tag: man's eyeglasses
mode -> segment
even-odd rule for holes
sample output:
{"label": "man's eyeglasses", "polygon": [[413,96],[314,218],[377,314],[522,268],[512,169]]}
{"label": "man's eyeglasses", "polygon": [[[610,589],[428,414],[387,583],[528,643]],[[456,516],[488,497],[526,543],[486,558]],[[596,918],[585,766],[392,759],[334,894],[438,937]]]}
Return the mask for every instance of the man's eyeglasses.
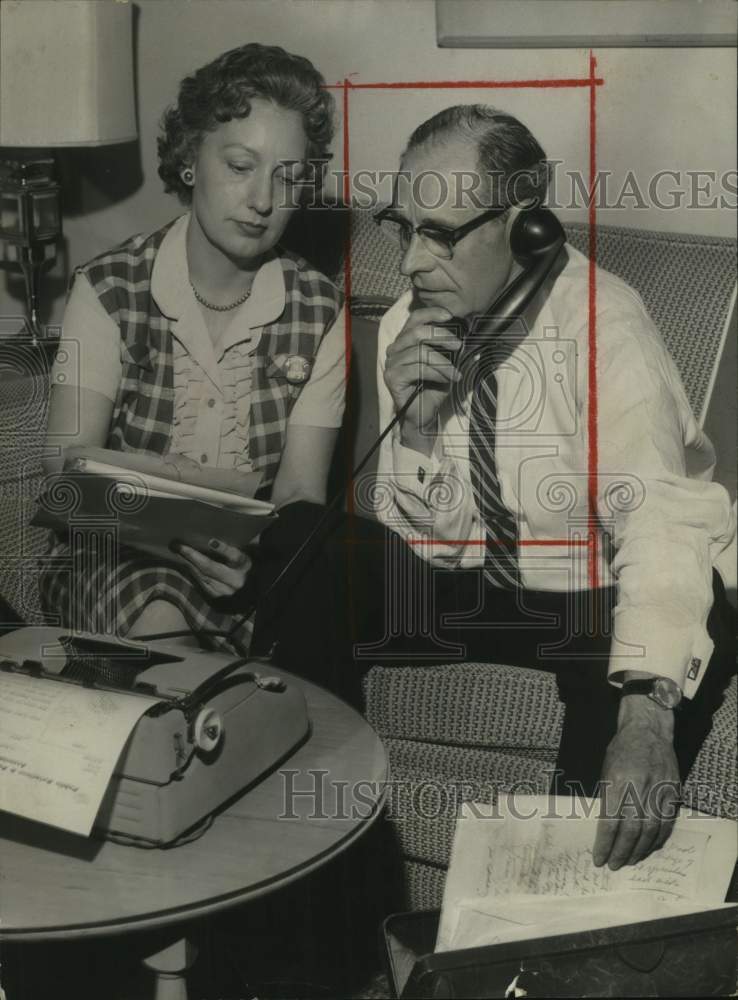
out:
{"label": "man's eyeglasses", "polygon": [[393,208],[387,207],[374,216],[375,221],[389,237],[399,244],[403,252],[407,250],[416,232],[430,253],[441,259],[450,260],[453,256],[455,246],[462,239],[484,223],[505,213],[508,208],[495,208],[487,210],[468,222],[454,229],[423,224],[416,227],[395,215]]}

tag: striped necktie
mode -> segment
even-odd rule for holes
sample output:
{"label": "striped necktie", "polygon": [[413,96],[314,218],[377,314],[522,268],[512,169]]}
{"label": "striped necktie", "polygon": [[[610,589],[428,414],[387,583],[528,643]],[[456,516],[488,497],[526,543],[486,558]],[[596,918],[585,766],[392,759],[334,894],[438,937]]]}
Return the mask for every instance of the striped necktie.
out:
{"label": "striped necktie", "polygon": [[497,398],[497,380],[491,365],[483,360],[475,375],[469,426],[469,449],[471,480],[474,496],[485,527],[486,542],[484,568],[485,579],[493,586],[505,589],[516,589],[522,585],[517,557],[518,539],[517,525],[513,516],[503,503],[495,462],[495,433]]}

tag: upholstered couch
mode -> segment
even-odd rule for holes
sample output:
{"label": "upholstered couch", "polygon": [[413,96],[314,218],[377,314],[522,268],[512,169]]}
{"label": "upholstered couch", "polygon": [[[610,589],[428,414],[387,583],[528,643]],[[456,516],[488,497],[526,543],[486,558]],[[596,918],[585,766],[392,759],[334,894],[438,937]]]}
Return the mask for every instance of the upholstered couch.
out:
{"label": "upholstered couch", "polygon": [[[438,906],[449,854],[456,805],[460,798],[487,798],[506,787],[545,791],[561,728],[562,709],[549,674],[492,663],[457,663],[442,667],[372,668],[365,683],[366,714],[386,743],[393,778],[401,783],[402,794],[393,798],[390,820],[403,858],[408,907]],[[708,406],[733,300],[735,245],[732,241],[601,227],[597,238],[599,262],[637,288],[662,332],[682,374],[695,413],[717,414],[720,407]],[[0,345],[0,594],[28,623],[41,622],[37,586],[38,557],[44,547],[44,532],[29,525],[39,484],[49,376],[38,350]],[[397,254],[363,211],[352,217],[351,280],[353,363],[346,433],[354,456],[360,457],[378,433],[375,390],[376,332],[378,317],[406,286],[397,269]],[[736,785],[736,688],[734,683],[715,719],[714,728],[697,761],[687,787],[687,799],[710,813],[738,817],[738,791]],[[589,237],[585,226],[570,226],[567,233],[572,244],[585,251]],[[733,490],[734,449],[722,457],[726,485]],[[356,498],[358,512],[371,515],[366,488]]]}

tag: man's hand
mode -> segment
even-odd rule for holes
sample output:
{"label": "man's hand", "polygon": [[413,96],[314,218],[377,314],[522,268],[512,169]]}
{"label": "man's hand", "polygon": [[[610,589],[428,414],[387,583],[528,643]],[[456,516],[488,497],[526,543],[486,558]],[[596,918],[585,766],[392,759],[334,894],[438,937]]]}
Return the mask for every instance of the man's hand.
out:
{"label": "man's hand", "polygon": [[188,545],[180,544],[176,551],[188,561],[193,575],[203,590],[210,596],[214,598],[230,596],[243,587],[251,564],[249,556],[244,552],[217,539],[211,539],[209,553],[206,554]]}
{"label": "man's hand", "polygon": [[626,864],[634,864],[664,845],[670,834],[678,812],[679,796],[679,772],[673,745],[674,713],[660,707],[645,695],[631,694],[621,700],[617,733],[608,746],[601,776],[601,796],[602,812],[598,823],[593,855],[594,865],[601,866],[607,863],[613,871]]}
{"label": "man's hand", "polygon": [[431,429],[435,424],[439,407],[460,375],[446,356],[435,349],[436,345],[454,352],[461,347],[461,341],[452,332],[444,333],[432,325],[447,323],[452,317],[448,311],[440,307],[424,307],[413,310],[399,335],[387,350],[384,379],[397,411],[402,407],[419,381],[429,383],[410,408],[401,425],[402,440],[407,446],[426,454],[432,451],[434,435]]}

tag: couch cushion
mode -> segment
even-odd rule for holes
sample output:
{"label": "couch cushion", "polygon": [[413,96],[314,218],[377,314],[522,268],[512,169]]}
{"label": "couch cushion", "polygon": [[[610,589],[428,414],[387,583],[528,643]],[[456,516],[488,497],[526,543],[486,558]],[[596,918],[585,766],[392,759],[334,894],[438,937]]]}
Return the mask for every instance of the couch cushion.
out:
{"label": "couch cushion", "polygon": [[728,687],[722,704],[714,716],[712,730],[701,749],[684,786],[683,797],[685,804],[708,814],[722,816],[738,820],[738,762],[736,753],[738,710],[738,678],[734,676]]}
{"label": "couch cushion", "polygon": [[517,791],[526,794],[545,794],[549,787],[556,751],[506,753],[495,749],[477,749],[432,743],[387,739],[384,743],[389,762],[390,780],[387,815],[395,830],[403,857],[444,866],[448,865],[457,812],[463,802],[494,802],[500,792]]}
{"label": "couch cushion", "polygon": [[[636,230],[602,226],[597,229],[597,262],[603,268],[616,274],[639,292],[649,313],[660,331],[681,375],[690,404],[698,418],[705,402],[727,322],[736,281],[735,272],[736,245],[734,240]],[[567,226],[567,237],[571,244],[584,253],[588,253],[589,227],[582,225]]]}
{"label": "couch cushion", "polygon": [[527,752],[557,748],[564,716],[553,675],[532,669],[485,663],[454,663],[436,667],[373,667],[366,679],[367,718],[381,736],[462,746],[521,750]]}
{"label": "couch cushion", "polygon": [[437,909],[441,908],[446,877],[446,868],[433,866],[426,863],[408,861],[405,867],[405,906],[411,910],[420,910]]}

